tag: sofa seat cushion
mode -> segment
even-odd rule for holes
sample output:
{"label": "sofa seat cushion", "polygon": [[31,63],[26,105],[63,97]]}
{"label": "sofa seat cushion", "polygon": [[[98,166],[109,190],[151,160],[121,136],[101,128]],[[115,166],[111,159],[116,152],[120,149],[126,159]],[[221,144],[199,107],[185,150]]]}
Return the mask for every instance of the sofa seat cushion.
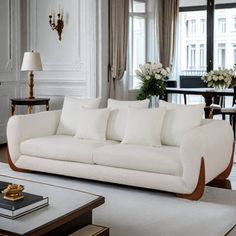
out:
{"label": "sofa seat cushion", "polygon": [[92,156],[93,150],[99,147],[110,145],[116,143],[115,141],[105,141],[85,140],[77,139],[71,136],[61,135],[53,135],[49,136],[37,138],[33,138],[25,141],[21,143],[20,148],[21,154],[24,155],[39,157],[49,159],[54,159],[58,160],[67,161],[80,162],[90,164],[94,164]]}
{"label": "sofa seat cushion", "polygon": [[94,150],[93,156],[93,160],[95,164],[106,166],[128,169],[158,173],[171,175],[182,176],[182,166],[180,160],[180,155],[178,147],[165,146],[159,147],[150,147],[138,145],[130,144],[116,144],[118,145],[113,145],[101,147]]}

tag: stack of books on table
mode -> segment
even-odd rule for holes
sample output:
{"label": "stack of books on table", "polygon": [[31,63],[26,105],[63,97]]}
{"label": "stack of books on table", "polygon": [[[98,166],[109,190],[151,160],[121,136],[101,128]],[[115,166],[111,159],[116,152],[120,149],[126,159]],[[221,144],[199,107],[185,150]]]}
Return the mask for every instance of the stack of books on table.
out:
{"label": "stack of books on table", "polygon": [[[48,197],[44,197],[42,196],[29,193],[23,192],[24,198],[20,200],[16,201],[11,201],[4,199],[4,195],[2,192],[0,195],[0,216],[11,219],[15,219],[19,217],[39,209],[41,208],[49,205],[49,201]],[[1,191],[7,187],[9,183],[1,182],[0,180],[0,189]]]}

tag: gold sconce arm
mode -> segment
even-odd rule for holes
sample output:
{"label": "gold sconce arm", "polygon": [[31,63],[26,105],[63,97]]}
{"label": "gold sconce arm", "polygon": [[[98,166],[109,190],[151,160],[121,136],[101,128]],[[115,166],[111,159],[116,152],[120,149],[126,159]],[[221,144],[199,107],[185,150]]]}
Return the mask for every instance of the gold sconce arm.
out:
{"label": "gold sconce arm", "polygon": [[59,13],[57,15],[57,21],[55,18],[55,11],[53,14],[49,15],[49,24],[54,32],[55,29],[56,30],[58,34],[59,39],[61,42],[62,37],[61,37],[63,30],[64,26],[63,15],[63,9],[61,13],[59,10]]}

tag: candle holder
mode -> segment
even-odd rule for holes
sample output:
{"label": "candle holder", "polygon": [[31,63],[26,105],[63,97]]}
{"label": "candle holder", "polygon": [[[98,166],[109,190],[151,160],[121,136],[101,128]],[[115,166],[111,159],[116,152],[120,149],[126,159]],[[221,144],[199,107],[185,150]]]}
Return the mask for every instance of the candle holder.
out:
{"label": "candle holder", "polygon": [[55,15],[55,11],[49,15],[49,24],[54,32],[55,29],[56,30],[58,34],[59,39],[61,42],[62,37],[61,37],[64,26],[63,15],[63,9],[61,12],[59,9],[59,13],[57,15],[57,20],[54,18],[56,18]]}

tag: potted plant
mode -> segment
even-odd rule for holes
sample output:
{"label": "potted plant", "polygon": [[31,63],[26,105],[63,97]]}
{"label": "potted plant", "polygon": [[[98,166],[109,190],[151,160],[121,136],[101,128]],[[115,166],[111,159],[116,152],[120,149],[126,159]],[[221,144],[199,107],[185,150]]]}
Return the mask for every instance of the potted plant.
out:
{"label": "potted plant", "polygon": [[140,67],[135,72],[137,76],[141,81],[142,83],[140,89],[139,94],[137,98],[138,100],[142,100],[148,98],[150,98],[152,103],[152,98],[158,98],[165,95],[166,85],[166,80],[167,80],[170,73],[170,68],[163,68],[162,64],[160,63],[147,63],[143,65],[138,66]]}
{"label": "potted plant", "polygon": [[224,89],[230,87],[234,79],[235,75],[235,65],[233,69],[223,69],[219,68],[218,70],[213,70],[202,76],[202,80],[206,83],[208,87],[212,87],[218,89]]}

